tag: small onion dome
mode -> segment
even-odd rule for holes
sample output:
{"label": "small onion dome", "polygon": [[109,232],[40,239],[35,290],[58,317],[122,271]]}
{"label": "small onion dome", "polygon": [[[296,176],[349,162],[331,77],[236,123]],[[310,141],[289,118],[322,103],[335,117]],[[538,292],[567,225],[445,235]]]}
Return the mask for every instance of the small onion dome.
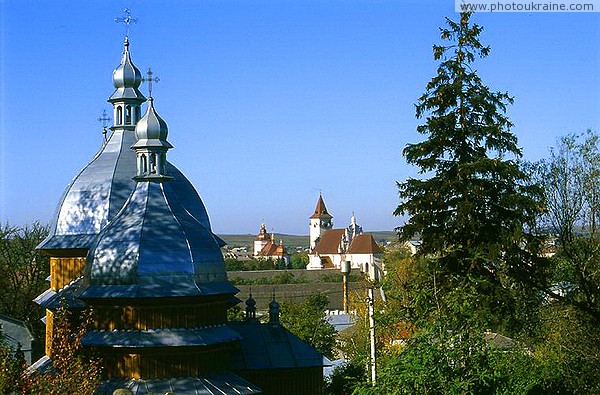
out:
{"label": "small onion dome", "polygon": [[138,140],[131,148],[152,147],[161,147],[172,148],[172,145],[167,141],[168,129],[166,122],[156,113],[153,102],[154,101],[151,96],[148,100],[149,104],[146,113],[138,122],[135,129],[135,133]]}
{"label": "small onion dome", "polygon": [[253,299],[252,294],[249,294],[249,298],[245,301],[247,307],[252,307],[256,306],[256,302],[254,298]]}
{"label": "small onion dome", "polygon": [[125,39],[123,56],[120,64],[113,72],[113,84],[115,88],[138,88],[142,81],[142,76],[140,70],[135,66],[131,60],[129,49],[129,41],[127,37]]}
{"label": "small onion dome", "polygon": [[279,324],[280,306],[278,302],[277,302],[275,298],[275,294],[273,294],[272,299],[272,300],[269,305],[269,323],[273,325],[275,325]]}
{"label": "small onion dome", "polygon": [[246,301],[246,320],[252,320],[256,318],[256,302],[253,298],[251,292],[249,296],[249,297]]}

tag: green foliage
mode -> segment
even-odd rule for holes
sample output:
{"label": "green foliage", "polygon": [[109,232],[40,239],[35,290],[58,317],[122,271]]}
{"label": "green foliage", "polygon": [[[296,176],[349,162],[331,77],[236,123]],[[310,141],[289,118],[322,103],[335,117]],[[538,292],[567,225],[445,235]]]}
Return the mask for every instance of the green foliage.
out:
{"label": "green foliage", "polygon": [[523,233],[523,226],[532,222],[540,210],[538,187],[530,183],[518,160],[521,155],[516,138],[510,131],[512,124],[505,115],[506,107],[514,101],[507,93],[493,92],[483,83],[472,66],[476,58],[485,58],[490,50],[479,42],[482,26],[469,24],[470,13],[461,13],[459,23],[447,19],[448,27],[441,29],[441,37],[447,44],[434,46],[434,58],[440,61],[436,75],[427,85],[425,93],[420,97],[416,107],[416,118],[425,117],[426,121],[416,129],[428,138],[422,142],[407,145],[403,153],[408,163],[418,166],[421,173],[430,176],[425,179],[410,178],[398,184],[401,201],[394,215],[408,215],[408,222],[399,229],[402,238],[408,240],[417,233],[423,242],[419,253],[436,255],[440,266],[449,272],[484,276],[496,281],[505,263],[509,268],[520,267],[523,260],[530,260],[531,254],[519,247],[528,239]]}
{"label": "green foliage", "polygon": [[243,270],[244,267],[243,262],[234,258],[225,258],[224,260],[225,266],[227,271],[239,271]]}
{"label": "green foliage", "polygon": [[236,277],[230,280],[232,284],[237,285],[260,285],[283,284],[294,284],[307,283],[308,279],[304,275],[296,276],[291,272],[287,271],[280,271],[275,274],[271,277],[267,277],[247,278]]}
{"label": "green foliage", "polygon": [[327,296],[322,294],[315,294],[309,296],[306,300],[300,303],[282,303],[281,308],[281,322],[283,326],[300,338],[312,346],[318,351],[329,358],[333,357],[336,340],[336,333],[334,327],[325,320],[325,310],[328,304]]}
{"label": "green foliage", "polygon": [[554,292],[552,296],[576,307],[592,317],[600,324],[600,240],[599,236],[600,196],[600,161],[599,136],[591,131],[581,135],[571,134],[561,138],[556,148],[551,150],[550,157],[537,163],[534,167],[539,181],[543,184],[546,195],[547,214],[542,218],[544,225],[557,237],[556,256],[552,259],[553,266],[547,283],[541,284],[547,292],[551,293],[550,287],[556,284],[564,284],[569,291],[561,294]]}
{"label": "green foliage", "polygon": [[48,227],[35,222],[32,226],[18,227],[7,225],[0,225],[0,273],[0,313],[25,321],[31,329],[38,345],[43,345],[44,339],[44,327],[39,318],[39,312],[37,306],[31,301],[49,287],[45,280],[49,274],[49,259],[34,249],[48,234]]}
{"label": "green foliage", "polygon": [[336,367],[331,376],[325,379],[325,389],[324,391],[325,395],[346,395],[350,394],[363,383],[366,382],[366,376],[364,368],[365,367],[355,362],[349,362],[337,367]]}
{"label": "green foliage", "polygon": [[302,252],[300,253],[295,253],[291,255],[290,261],[290,265],[292,269],[305,269],[309,262],[308,252]]}
{"label": "green foliage", "polygon": [[26,367],[25,361],[22,353],[17,353],[0,338],[0,394],[12,394],[16,393],[20,387],[21,373]]}

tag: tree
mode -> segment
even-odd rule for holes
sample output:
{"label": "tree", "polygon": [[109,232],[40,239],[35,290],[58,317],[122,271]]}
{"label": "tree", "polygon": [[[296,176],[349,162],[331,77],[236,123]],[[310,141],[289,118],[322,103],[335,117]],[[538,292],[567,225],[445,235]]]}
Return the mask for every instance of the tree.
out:
{"label": "tree", "polygon": [[306,252],[299,252],[301,253],[296,253],[292,254],[291,258],[290,263],[292,269],[305,269],[309,261],[308,253]]}
{"label": "tree", "polygon": [[101,367],[99,359],[84,352],[80,342],[91,319],[91,311],[77,312],[70,311],[62,307],[56,311],[54,319],[54,339],[52,345],[52,362],[53,372],[43,374],[37,373],[23,373],[21,377],[21,394],[36,394],[94,394],[101,380]]}
{"label": "tree", "polygon": [[35,222],[32,226],[19,227],[7,225],[0,225],[0,273],[0,313],[25,321],[32,330],[37,342],[43,346],[44,328],[39,319],[39,310],[32,300],[47,288],[46,278],[49,274],[49,259],[34,248],[48,235],[48,227]]}
{"label": "tree", "polygon": [[589,130],[584,134],[570,134],[561,138],[556,148],[552,149],[549,158],[539,161],[535,166],[538,179],[544,187],[547,211],[542,220],[546,229],[556,236],[556,254],[553,258],[553,270],[545,287],[545,292],[565,303],[570,304],[592,316],[600,324],[600,159],[599,136]]}
{"label": "tree", "polygon": [[483,29],[478,24],[470,25],[470,13],[461,13],[459,23],[446,18],[448,27],[440,29],[442,39],[448,44],[433,46],[434,59],[440,61],[436,75],[427,85],[425,93],[420,97],[416,106],[416,118],[426,118],[425,123],[417,127],[418,132],[427,136],[427,140],[405,146],[403,153],[408,163],[418,166],[421,173],[430,177],[422,179],[412,178],[398,184],[401,201],[394,215],[408,215],[408,222],[398,229],[402,238],[408,240],[417,233],[423,242],[419,253],[436,257],[440,268],[451,273],[476,276],[496,282],[503,269],[501,263],[508,264],[511,269],[519,270],[526,251],[519,246],[527,240],[524,230],[524,225],[531,224],[541,209],[538,187],[530,183],[518,160],[521,156],[516,137],[511,131],[512,124],[505,115],[507,106],[514,101],[507,93],[493,92],[485,85],[472,67],[474,59],[487,57],[491,49],[481,44],[479,36]]}
{"label": "tree", "polygon": [[334,327],[325,320],[325,310],[328,304],[328,300],[326,296],[322,294],[314,294],[309,296],[306,300],[300,303],[282,303],[281,308],[281,322],[285,328],[312,346],[318,351],[327,357],[332,358],[334,354],[334,348],[336,344],[336,332]]}

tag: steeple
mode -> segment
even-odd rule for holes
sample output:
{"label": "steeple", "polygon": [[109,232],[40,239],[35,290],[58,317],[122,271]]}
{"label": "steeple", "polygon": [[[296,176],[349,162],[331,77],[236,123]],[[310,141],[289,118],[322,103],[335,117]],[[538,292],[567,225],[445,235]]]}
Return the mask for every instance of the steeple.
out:
{"label": "steeple", "polygon": [[320,193],[316,206],[315,211],[310,217],[310,226],[309,230],[310,244],[311,251],[315,248],[318,241],[324,232],[331,229],[333,225],[332,220],[333,216],[327,212],[327,209],[321,194]]}
{"label": "steeple", "polygon": [[153,104],[154,99],[150,96],[148,107],[146,113],[138,123],[135,128],[135,133],[138,140],[131,148],[135,150],[137,159],[137,170],[136,181],[151,180],[165,180],[172,179],[165,174],[166,156],[166,152],[173,146],[167,141],[168,129],[166,122],[157,114]]}
{"label": "steeple", "polygon": [[113,72],[113,84],[116,89],[108,100],[114,107],[114,124],[113,129],[124,129],[133,130],[137,122],[140,118],[141,110],[140,105],[147,100],[138,88],[142,82],[142,76],[140,71],[132,62],[129,50],[129,39],[125,36],[123,55],[120,64]]}
{"label": "steeple", "polygon": [[316,218],[325,219],[327,218],[332,219],[333,217],[328,213],[324,202],[321,194],[320,194],[315,210],[314,214],[309,218]]}

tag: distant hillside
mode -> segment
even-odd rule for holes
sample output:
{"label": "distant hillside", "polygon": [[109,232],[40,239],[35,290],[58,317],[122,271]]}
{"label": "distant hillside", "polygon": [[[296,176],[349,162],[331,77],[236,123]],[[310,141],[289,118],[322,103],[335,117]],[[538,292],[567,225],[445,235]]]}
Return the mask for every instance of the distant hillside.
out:
{"label": "distant hillside", "polygon": [[[256,235],[249,234],[233,235],[227,235],[221,234],[220,237],[227,242],[229,247],[240,247],[245,246],[252,247],[253,243],[256,238]],[[282,239],[287,248],[294,249],[297,247],[307,247],[309,243],[309,235],[297,235],[275,234],[278,241]],[[395,232],[391,231],[371,231],[373,232],[366,232],[372,234],[378,243],[383,244],[397,240],[397,236]]]}

